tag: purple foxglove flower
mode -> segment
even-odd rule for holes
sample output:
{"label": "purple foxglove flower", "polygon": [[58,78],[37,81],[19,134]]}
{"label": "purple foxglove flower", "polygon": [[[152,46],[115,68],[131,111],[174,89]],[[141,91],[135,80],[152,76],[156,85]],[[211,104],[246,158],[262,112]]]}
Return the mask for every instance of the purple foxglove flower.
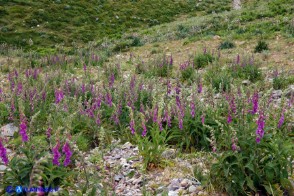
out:
{"label": "purple foxglove flower", "polygon": [[163,122],[167,122],[168,127],[171,127],[171,118],[169,114],[168,108],[166,108],[164,112],[164,115]]}
{"label": "purple foxglove flower", "polygon": [[133,92],[134,89],[136,84],[136,76],[135,75],[131,78],[130,85],[130,90]]}
{"label": "purple foxglove flower", "polygon": [[232,117],[230,111],[228,114],[227,122],[229,125],[232,121]]}
{"label": "purple foxglove flower", "polygon": [[260,112],[259,117],[257,121],[258,129],[257,127],[256,134],[256,142],[258,143],[260,142],[264,135],[264,134],[265,118],[262,112]]}
{"label": "purple foxglove flower", "polygon": [[182,130],[183,130],[183,120],[180,114],[179,117],[179,129]]}
{"label": "purple foxglove flower", "polygon": [[7,165],[9,161],[7,156],[7,152],[6,149],[3,144],[1,140],[1,137],[0,140],[0,156],[5,165]]}
{"label": "purple foxglove flower", "polygon": [[281,128],[284,122],[284,110],[283,110],[280,117],[278,125],[279,130]]}
{"label": "purple foxglove flower", "polygon": [[60,166],[60,164],[59,160],[61,156],[60,152],[59,151],[60,144],[59,141],[53,149],[52,148],[53,156],[53,161],[52,161],[54,165]]}
{"label": "purple foxglove flower", "polygon": [[97,114],[96,121],[96,123],[98,126],[101,125],[101,115],[99,114]]}
{"label": "purple foxglove flower", "polygon": [[109,77],[109,88],[112,88],[115,80],[115,76],[113,72]]}
{"label": "purple foxglove flower", "polygon": [[20,82],[19,81],[17,88],[17,94],[18,96],[22,93],[23,89],[22,83]]}
{"label": "purple foxglove flower", "polygon": [[158,119],[158,106],[156,105],[153,112],[153,122],[156,123]]}
{"label": "purple foxglove flower", "polygon": [[129,126],[130,124],[130,129],[132,134],[135,134],[135,122],[132,118],[130,122]]}
{"label": "purple foxglove flower", "polygon": [[46,97],[47,95],[45,90],[42,94],[42,100],[45,101],[46,99]]}
{"label": "purple foxglove flower", "polygon": [[252,98],[252,103],[253,107],[251,112],[252,114],[256,114],[256,113],[258,109],[258,103],[259,97],[258,92],[255,92]]}
{"label": "purple foxglove flower", "polygon": [[64,166],[68,166],[70,162],[70,159],[73,153],[72,153],[69,145],[68,142],[66,142],[63,147],[62,150],[62,151],[65,155]]}
{"label": "purple foxglove flower", "polygon": [[0,103],[2,101],[2,97],[3,93],[2,89],[0,87]]}
{"label": "purple foxglove flower", "polygon": [[112,105],[112,98],[111,93],[108,92],[106,95],[106,103],[110,108]]}
{"label": "purple foxglove flower", "polygon": [[167,82],[167,94],[169,95],[171,92],[171,87],[172,89],[171,84],[170,80],[169,79]]}
{"label": "purple foxglove flower", "polygon": [[51,136],[51,132],[52,130],[49,126],[46,132],[47,139],[48,138],[52,137]]}
{"label": "purple foxglove flower", "polygon": [[202,124],[206,123],[205,122],[205,114],[202,114],[201,119]]}
{"label": "purple foxglove flower", "polygon": [[202,83],[200,81],[198,84],[198,93],[201,93],[202,91]]}
{"label": "purple foxglove flower", "polygon": [[16,69],[14,69],[14,74],[16,79],[17,79],[19,75]]}
{"label": "purple foxglove flower", "polygon": [[192,100],[190,104],[191,111],[191,115],[194,119],[195,115],[195,104]]}
{"label": "purple foxglove flower", "polygon": [[84,82],[81,87],[81,91],[84,95],[86,91],[86,90]]}
{"label": "purple foxglove flower", "polygon": [[58,104],[62,101],[64,97],[63,92],[62,90],[55,90],[55,103]]}
{"label": "purple foxglove flower", "polygon": [[232,151],[236,151],[237,150],[237,146],[234,142],[232,145]]}
{"label": "purple foxglove flower", "polygon": [[84,63],[83,68],[83,69],[86,74],[87,68],[86,63],[85,65]]}
{"label": "purple foxglove flower", "polygon": [[145,114],[145,109],[143,103],[141,103],[140,106],[140,111],[144,116]]}
{"label": "purple foxglove flower", "polygon": [[142,136],[145,137],[147,133],[147,129],[144,121],[142,121],[142,125],[143,131],[142,132]]}
{"label": "purple foxglove flower", "polygon": [[20,132],[19,130],[19,132],[22,137],[22,141],[24,142],[28,141],[27,130],[27,126],[26,121],[24,115],[21,115]]}
{"label": "purple foxglove flower", "polygon": [[236,63],[238,66],[240,63],[240,55],[238,53]]}
{"label": "purple foxglove flower", "polygon": [[158,123],[157,121],[160,131],[164,130],[163,129],[162,122],[162,118],[160,117],[159,116]]}
{"label": "purple foxglove flower", "polygon": [[176,94],[179,95],[181,91],[179,82],[175,88]]}

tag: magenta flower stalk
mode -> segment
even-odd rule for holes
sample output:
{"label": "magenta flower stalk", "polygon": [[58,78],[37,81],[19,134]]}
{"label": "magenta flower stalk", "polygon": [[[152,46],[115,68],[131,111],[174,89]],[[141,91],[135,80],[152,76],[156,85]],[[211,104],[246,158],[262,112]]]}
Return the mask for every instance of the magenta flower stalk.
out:
{"label": "magenta flower stalk", "polygon": [[131,92],[133,92],[136,84],[136,76],[134,75],[131,79],[130,84],[130,88]]}
{"label": "magenta flower stalk", "polygon": [[130,122],[129,126],[130,124],[130,129],[132,134],[135,134],[135,122],[132,118]]}
{"label": "magenta flower stalk", "polygon": [[113,72],[109,77],[109,88],[112,88],[115,80],[115,76]]}
{"label": "magenta flower stalk", "polygon": [[52,161],[54,165],[60,166],[59,160],[61,156],[60,152],[59,151],[60,144],[59,141],[58,142],[54,148],[52,149],[53,155],[53,161]]}
{"label": "magenta flower stalk", "polygon": [[232,118],[230,110],[228,113],[227,122],[229,125],[232,121]]}
{"label": "magenta flower stalk", "polygon": [[22,141],[25,142],[29,141],[28,140],[27,131],[27,126],[25,118],[23,114],[21,116],[20,130],[19,132],[22,137]]}
{"label": "magenta flower stalk", "polygon": [[3,93],[2,89],[0,87],[0,103],[2,101],[2,97]]}
{"label": "magenta flower stalk", "polygon": [[284,109],[283,109],[278,123],[278,128],[280,129],[282,126],[284,122]]}
{"label": "magenta flower stalk", "polygon": [[171,116],[169,114],[168,108],[166,108],[164,114],[163,122],[167,122],[168,127],[171,127]]}
{"label": "magenta flower stalk", "polygon": [[203,89],[202,84],[200,81],[198,84],[198,93],[201,93],[202,91],[202,87]]}
{"label": "magenta flower stalk", "polygon": [[83,69],[86,74],[87,68],[87,67],[85,63],[84,62]]}
{"label": "magenta flower stalk", "polygon": [[45,101],[47,96],[47,94],[45,90],[42,94],[42,100]]}
{"label": "magenta flower stalk", "polygon": [[158,106],[156,105],[153,112],[153,122],[156,123],[158,119]]}
{"label": "magenta flower stalk", "polygon": [[47,139],[48,138],[52,137],[51,136],[51,132],[52,130],[49,126],[46,132]]}
{"label": "magenta flower stalk", "polygon": [[237,150],[237,146],[236,143],[233,143],[231,147],[232,149],[232,151],[236,151]]}
{"label": "magenta flower stalk", "polygon": [[21,82],[19,82],[17,86],[17,93],[18,97],[22,92],[23,90],[23,86]]}
{"label": "magenta flower stalk", "polygon": [[105,100],[107,105],[110,107],[112,106],[112,98],[111,93],[107,92]]}
{"label": "magenta flower stalk", "polygon": [[69,145],[68,142],[66,142],[63,147],[62,150],[62,151],[65,155],[64,166],[68,166],[70,162],[70,159],[73,153],[72,153]]}
{"label": "magenta flower stalk", "polygon": [[201,119],[202,124],[206,123],[205,122],[205,114],[202,114]]}
{"label": "magenta flower stalk", "polygon": [[86,91],[86,89],[85,84],[83,83],[81,87],[81,91],[84,95]]}
{"label": "magenta flower stalk", "polygon": [[7,156],[7,152],[6,149],[2,143],[1,138],[0,140],[0,156],[5,165],[7,165],[9,161]]}
{"label": "magenta flower stalk", "polygon": [[160,117],[158,121],[158,125],[161,132],[163,129],[162,122],[162,118]]}
{"label": "magenta flower stalk", "polygon": [[98,112],[96,119],[96,123],[98,126],[101,125],[101,116]]}
{"label": "magenta flower stalk", "polygon": [[58,104],[63,100],[64,96],[63,92],[61,91],[63,90],[55,90],[55,103]]}
{"label": "magenta flower stalk", "polygon": [[252,98],[252,103],[253,107],[251,112],[252,114],[256,114],[256,113],[258,109],[258,101],[259,97],[258,92],[255,92]]}
{"label": "magenta flower stalk", "polygon": [[195,116],[195,104],[192,100],[190,104],[191,111],[192,112],[190,112],[192,117],[194,118]]}
{"label": "magenta flower stalk", "polygon": [[238,66],[240,63],[240,55],[238,53],[236,63]]}
{"label": "magenta flower stalk", "polygon": [[259,117],[257,121],[257,123],[258,127],[256,131],[256,142],[259,143],[260,143],[260,142],[264,135],[264,134],[265,118],[262,112],[260,112]]}
{"label": "magenta flower stalk", "polygon": [[167,83],[167,94],[168,96],[171,92],[172,87],[171,84],[170,80],[168,80]]}
{"label": "magenta flower stalk", "polygon": [[142,137],[145,137],[147,133],[147,130],[144,119],[142,122],[142,126],[143,130],[142,133]]}

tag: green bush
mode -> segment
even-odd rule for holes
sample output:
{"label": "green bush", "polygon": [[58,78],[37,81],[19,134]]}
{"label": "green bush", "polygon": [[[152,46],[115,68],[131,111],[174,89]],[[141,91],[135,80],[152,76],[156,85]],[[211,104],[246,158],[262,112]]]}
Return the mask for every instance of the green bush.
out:
{"label": "green bush", "polygon": [[79,149],[80,150],[85,152],[89,150],[90,149],[90,145],[88,144],[90,144],[90,140],[89,138],[82,135],[78,135],[80,136],[77,136],[76,143]]}
{"label": "green bush", "polygon": [[210,171],[211,181],[215,188],[225,191],[231,195],[246,195],[249,193],[256,193],[272,195],[282,195],[286,188],[290,191],[292,186],[288,178],[292,167],[291,165],[291,161],[288,160],[289,156],[293,156],[293,150],[290,143],[288,143],[280,138],[273,139],[273,138],[259,144],[256,144],[255,139],[248,136],[245,138],[239,139],[241,151],[239,152],[233,152],[231,151],[222,153],[221,155],[217,157],[217,163],[213,164]]}
{"label": "green bush", "polygon": [[231,67],[230,72],[231,70],[231,75],[235,78],[247,79],[251,81],[251,82],[255,82],[262,79],[262,73],[258,66],[253,64],[247,64],[245,65],[235,65]]}
{"label": "green bush", "polygon": [[282,76],[278,76],[273,79],[273,88],[277,90],[278,89],[284,89],[288,87],[289,85],[294,84],[294,76],[291,76],[287,77],[280,75]]}
{"label": "green bush", "polygon": [[185,69],[181,70],[181,79],[184,81],[193,80],[194,72],[194,68],[191,66],[190,66]]}
{"label": "green bush", "polygon": [[269,50],[268,45],[265,41],[260,40],[256,46],[254,51],[255,53],[259,53],[265,50]]}
{"label": "green bush", "polygon": [[210,84],[212,88],[216,90],[216,92],[218,92],[229,91],[231,87],[232,77],[230,73],[225,70],[221,70],[220,68],[213,67],[206,72],[205,77],[205,81],[209,84]]}
{"label": "green bush", "polygon": [[208,65],[208,64],[213,62],[214,59],[213,56],[207,53],[203,54],[199,54],[194,57],[194,62],[195,68],[200,69],[198,68],[203,68]]}
{"label": "green bush", "polygon": [[229,41],[225,41],[221,43],[218,48],[222,50],[225,49],[230,49],[235,47],[235,44],[233,42]]}

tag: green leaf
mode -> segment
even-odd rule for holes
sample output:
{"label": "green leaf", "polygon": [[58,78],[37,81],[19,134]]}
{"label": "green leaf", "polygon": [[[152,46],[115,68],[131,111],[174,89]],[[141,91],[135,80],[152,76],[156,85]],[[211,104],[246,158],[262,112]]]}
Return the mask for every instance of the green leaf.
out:
{"label": "green leaf", "polygon": [[280,181],[283,188],[284,188],[289,191],[294,189],[294,188],[291,182],[289,182],[291,181],[285,178],[282,178]]}
{"label": "green leaf", "polygon": [[271,186],[267,185],[263,185],[263,186],[266,190],[268,194],[273,195],[273,192]]}
{"label": "green leaf", "polygon": [[256,189],[252,180],[250,177],[247,177],[246,180],[248,187],[252,190],[256,192]]}

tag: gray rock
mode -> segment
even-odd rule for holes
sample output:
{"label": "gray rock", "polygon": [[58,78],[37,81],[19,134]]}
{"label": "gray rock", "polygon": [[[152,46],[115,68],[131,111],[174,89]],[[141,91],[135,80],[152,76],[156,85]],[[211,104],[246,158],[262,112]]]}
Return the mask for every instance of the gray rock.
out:
{"label": "gray rock", "polygon": [[193,185],[191,186],[190,186],[188,190],[190,192],[188,193],[192,193],[195,192],[197,189],[197,187]]}
{"label": "gray rock", "polygon": [[245,80],[241,82],[243,83],[242,84],[246,86],[250,85],[251,84],[250,80]]}
{"label": "gray rock", "polygon": [[127,142],[120,148],[125,149],[129,149],[133,147],[133,145],[129,142]]}
{"label": "gray rock", "polygon": [[273,99],[277,99],[281,98],[282,94],[282,90],[274,90],[272,93],[272,97]]}
{"label": "gray rock", "polygon": [[178,194],[179,196],[178,191],[169,191],[168,194],[168,196],[178,196]]}
{"label": "gray rock", "polygon": [[166,159],[171,159],[176,157],[176,150],[174,149],[169,149],[165,150],[162,154],[162,157]]}
{"label": "gray rock", "polygon": [[119,174],[117,175],[115,175],[114,178],[116,182],[118,182],[122,179],[123,179],[124,176]]}
{"label": "gray rock", "polygon": [[219,93],[217,93],[214,97],[214,99],[221,99],[222,95]]}
{"label": "gray rock", "polygon": [[181,180],[179,179],[173,179],[168,187],[169,192],[170,191],[174,191],[177,190],[182,186],[180,184]]}
{"label": "gray rock", "polygon": [[8,124],[0,128],[1,133],[2,131],[2,136],[12,137],[14,134],[14,133],[18,131],[18,127],[17,127],[13,125],[15,124],[12,123]]}
{"label": "gray rock", "polygon": [[294,85],[290,85],[285,91],[285,96],[289,98],[294,97]]}
{"label": "gray rock", "polygon": [[[183,181],[182,179],[181,186],[184,187],[188,187],[190,183],[188,179],[184,179]],[[192,184],[192,183],[191,182],[191,184]]]}
{"label": "gray rock", "polygon": [[4,165],[0,165],[0,171],[2,171],[6,170],[7,167]]}

